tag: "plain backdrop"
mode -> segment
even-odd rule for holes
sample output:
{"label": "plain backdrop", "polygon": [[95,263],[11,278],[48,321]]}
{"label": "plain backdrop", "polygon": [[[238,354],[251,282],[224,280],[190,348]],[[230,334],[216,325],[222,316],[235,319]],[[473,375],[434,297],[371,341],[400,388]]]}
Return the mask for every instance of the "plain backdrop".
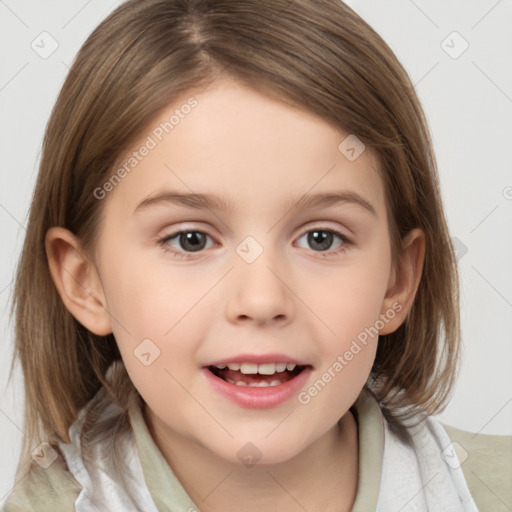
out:
{"label": "plain backdrop", "polygon": [[[512,59],[512,0],[353,0],[348,2],[389,44],[409,73],[425,110],[435,145],[445,209],[452,237],[456,237],[461,281],[461,319],[464,343],[464,356],[461,373],[450,405],[439,418],[456,427],[484,434],[512,434]],[[0,268],[0,307],[2,311],[0,349],[0,504],[12,487],[22,436],[23,386],[19,367],[9,386],[7,380],[13,344],[12,327],[8,322],[14,272],[24,237],[27,215],[38,167],[43,132],[60,87],[79,47],[98,23],[121,2],[110,0],[0,0],[0,109],[0,217],[1,239]]]}

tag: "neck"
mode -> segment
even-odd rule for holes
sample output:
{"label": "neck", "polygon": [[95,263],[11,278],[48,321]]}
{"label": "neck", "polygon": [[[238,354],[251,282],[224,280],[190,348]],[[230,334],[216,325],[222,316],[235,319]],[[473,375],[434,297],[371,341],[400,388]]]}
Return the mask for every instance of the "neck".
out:
{"label": "neck", "polygon": [[277,464],[256,464],[249,467],[227,461],[187,438],[163,429],[155,418],[146,413],[146,422],[153,438],[168,463],[186,491],[202,512],[219,512],[235,508],[249,512],[277,509],[282,512],[304,510],[311,512],[333,512],[350,511],[356,497],[358,478],[358,440],[357,423],[349,410],[337,425],[291,459]]}

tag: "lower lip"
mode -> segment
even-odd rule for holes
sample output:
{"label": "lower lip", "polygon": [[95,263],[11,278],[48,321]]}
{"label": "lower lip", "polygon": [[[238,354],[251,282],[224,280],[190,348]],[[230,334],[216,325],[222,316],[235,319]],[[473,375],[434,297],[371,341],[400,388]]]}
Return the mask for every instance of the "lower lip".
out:
{"label": "lower lip", "polygon": [[290,380],[282,384],[275,386],[261,387],[239,386],[230,383],[216,376],[207,368],[202,369],[207,380],[216,391],[240,406],[248,408],[263,409],[277,406],[285,402],[298,393],[300,389],[306,382],[312,370],[312,367],[306,367],[302,372]]}

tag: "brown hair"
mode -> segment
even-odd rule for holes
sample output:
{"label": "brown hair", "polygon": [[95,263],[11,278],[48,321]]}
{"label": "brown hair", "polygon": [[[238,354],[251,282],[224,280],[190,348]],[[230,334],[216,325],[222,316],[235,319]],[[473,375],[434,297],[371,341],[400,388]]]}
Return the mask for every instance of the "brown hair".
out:
{"label": "brown hair", "polygon": [[[457,265],[442,207],[436,164],[426,119],[408,75],[384,40],[348,6],[337,0],[131,0],[121,5],[95,29],[78,53],[55,104],[44,137],[42,156],[24,243],[18,267],[11,315],[16,311],[14,361],[20,360],[25,380],[25,421],[27,434],[20,465],[41,440],[69,442],[68,429],[80,411],[102,386],[125,411],[131,396],[139,396],[125,370],[113,335],[98,337],[79,324],[62,303],[50,274],[45,249],[45,234],[51,226],[62,226],[72,231],[92,254],[104,204],[93,192],[111,176],[120,157],[162,109],[182,94],[207,85],[222,73],[319,116],[349,134],[354,134],[378,156],[379,172],[384,182],[394,263],[399,255],[401,241],[415,226],[423,230],[427,239],[423,272],[413,306],[403,324],[393,333],[380,337],[375,363],[368,384],[392,419],[438,412],[444,407],[456,375],[460,339]],[[406,404],[408,413],[398,412]]]}

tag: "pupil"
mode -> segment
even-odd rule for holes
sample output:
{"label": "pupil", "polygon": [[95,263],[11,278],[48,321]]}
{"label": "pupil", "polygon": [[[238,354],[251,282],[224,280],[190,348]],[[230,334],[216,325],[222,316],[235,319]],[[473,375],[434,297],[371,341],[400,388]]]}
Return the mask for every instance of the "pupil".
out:
{"label": "pupil", "polygon": [[[308,234],[308,242],[314,250],[323,250],[327,249],[331,246],[333,234],[329,232],[325,231],[313,231]],[[322,246],[318,249],[315,249],[315,244],[319,243]]]}
{"label": "pupil", "polygon": [[191,251],[196,251],[200,250],[204,248],[205,237],[201,233],[195,232],[187,232],[181,234],[180,239],[180,243],[184,249]]}

